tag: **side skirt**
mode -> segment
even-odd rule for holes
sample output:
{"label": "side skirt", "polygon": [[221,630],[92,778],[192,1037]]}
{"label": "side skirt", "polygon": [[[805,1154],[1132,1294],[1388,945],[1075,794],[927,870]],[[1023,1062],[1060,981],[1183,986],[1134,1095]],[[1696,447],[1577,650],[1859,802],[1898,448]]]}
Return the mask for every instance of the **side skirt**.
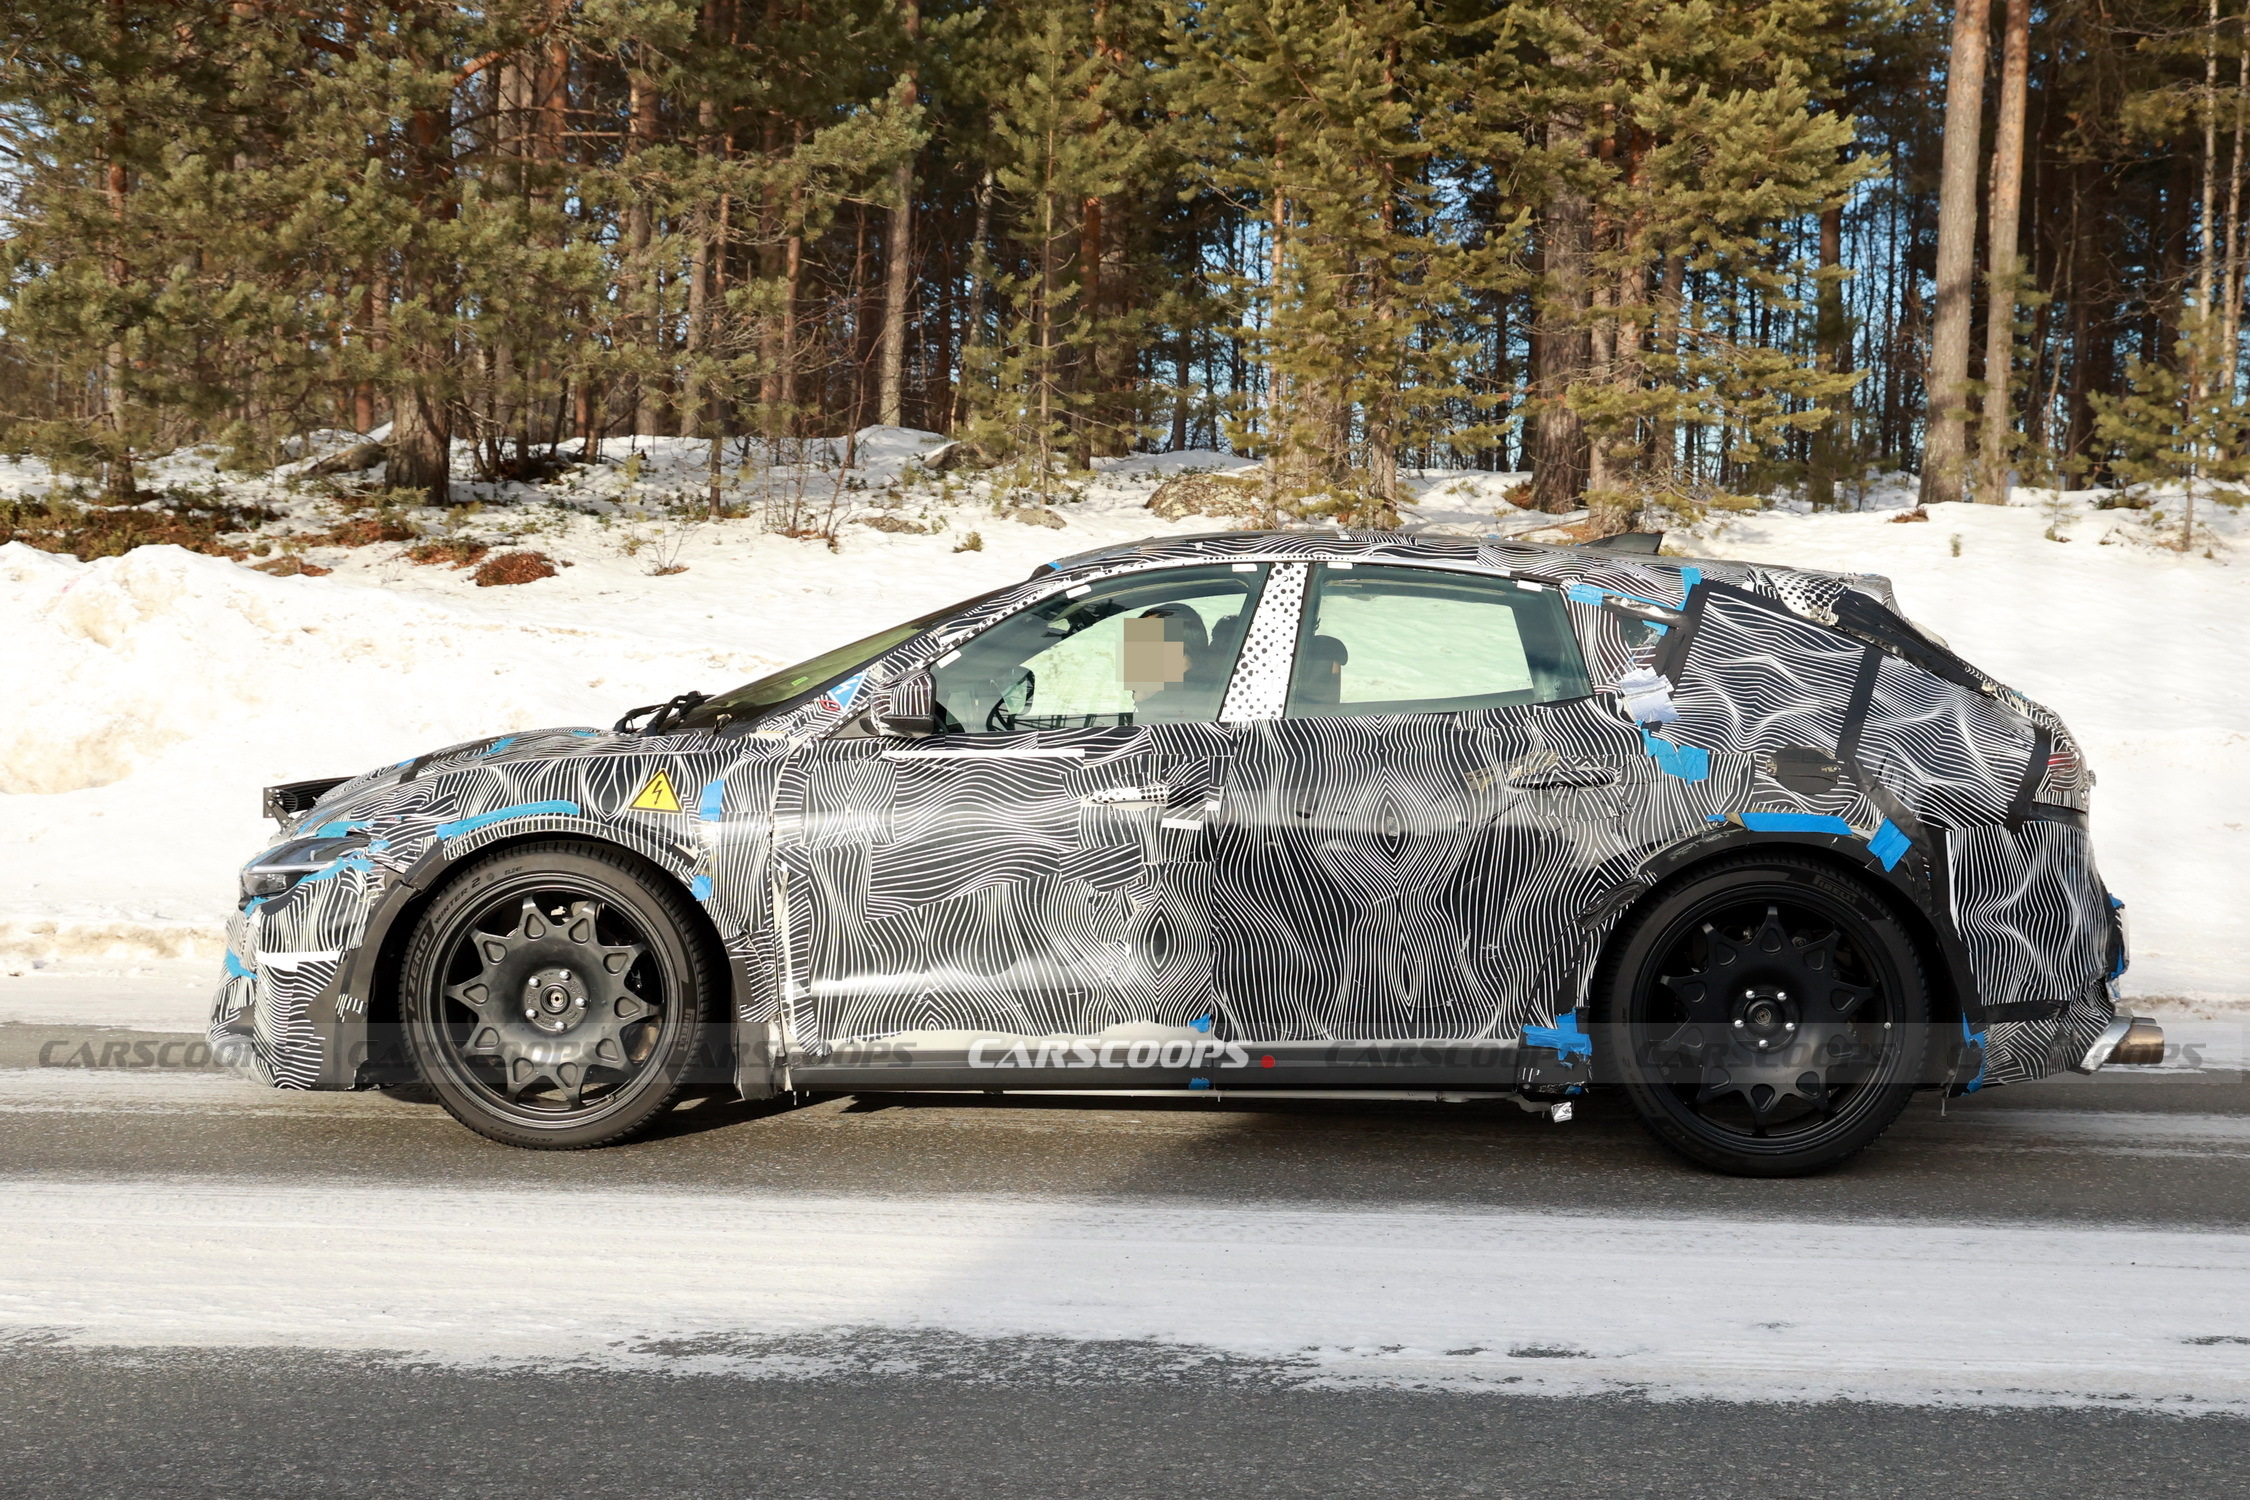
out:
{"label": "side skirt", "polygon": [[1350,1098],[1373,1091],[1424,1096],[1458,1092],[1500,1097],[1518,1092],[1520,1067],[1527,1059],[1514,1041],[1481,1040],[1448,1042],[1170,1043],[1171,1048],[1196,1050],[1185,1064],[1132,1066],[1132,1044],[1072,1045],[990,1042],[962,1050],[937,1051],[883,1043],[854,1044],[820,1057],[797,1055],[788,1059],[791,1086],[821,1092],[1013,1092],[1207,1094],[1318,1093]]}

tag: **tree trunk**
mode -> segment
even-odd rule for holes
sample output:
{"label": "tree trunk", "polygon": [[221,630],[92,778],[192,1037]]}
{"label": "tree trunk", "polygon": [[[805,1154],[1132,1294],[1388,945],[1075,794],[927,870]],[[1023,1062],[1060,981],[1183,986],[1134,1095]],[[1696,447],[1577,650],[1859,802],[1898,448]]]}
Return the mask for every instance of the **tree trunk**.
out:
{"label": "tree trunk", "polygon": [[[646,185],[636,180],[628,183],[629,202],[625,216],[631,266],[625,288],[630,332],[641,347],[643,368],[635,380],[634,432],[656,436],[663,424],[662,401],[663,378],[659,371],[664,335],[654,306],[661,280],[652,263],[654,227]],[[636,157],[653,145],[657,127],[657,98],[651,79],[635,68],[628,76],[629,150]]]}
{"label": "tree trunk", "polygon": [[[2204,52],[2205,70],[2202,106],[2202,144],[2197,291],[2197,304],[2191,335],[2191,394],[2190,419],[2199,427],[2208,407],[2214,381],[2214,338],[2218,330],[2215,302],[2218,259],[2216,224],[2217,107],[2219,0],[2209,0]],[[2205,463],[2200,432],[2190,443],[2191,461],[2183,500],[2181,550],[2192,548],[2197,491]]]}
{"label": "tree trunk", "polygon": [[[1284,471],[1295,463],[1295,445],[1291,433],[1290,389],[1287,377],[1280,369],[1268,364],[1268,425],[1264,455],[1264,500],[1267,524],[1278,524],[1281,504],[1299,487],[1294,474]],[[1281,305],[1287,260],[1286,241],[1290,206],[1285,188],[1284,141],[1276,140],[1272,173],[1269,280],[1275,310]]]}
{"label": "tree trunk", "polygon": [[[1666,386],[1677,391],[1681,386],[1678,363],[1681,347],[1686,257],[1676,253],[1664,257],[1655,309],[1654,354],[1662,363],[1661,379]],[[1676,409],[1668,405],[1650,426],[1645,464],[1663,483],[1676,489],[1685,484],[1680,471]]]}
{"label": "tree trunk", "polygon": [[[721,193],[716,202],[692,215],[695,237],[687,299],[687,330],[680,410],[681,436],[708,436],[715,444],[719,436],[716,385],[718,347],[721,343],[719,321],[724,315],[723,293],[718,284],[726,253],[728,197]],[[697,152],[706,158],[722,157],[725,143],[715,102],[706,98],[698,106]],[[705,26],[716,34],[719,20],[716,5],[705,6]]]}
{"label": "tree trunk", "polygon": [[[1100,317],[1103,289],[1101,273],[1104,250],[1103,200],[1098,197],[1084,197],[1080,203],[1078,260],[1079,303],[1084,327]],[[1074,403],[1071,414],[1071,467],[1081,471],[1090,468],[1093,451],[1093,428],[1096,419],[1089,402]],[[1090,330],[1071,372],[1072,390],[1081,397],[1098,394],[1103,387],[1099,367],[1100,341]]]}
{"label": "tree trunk", "polygon": [[2229,185],[2225,223],[2227,236],[2225,258],[2222,329],[2219,346],[2224,387],[2231,399],[2239,387],[2241,318],[2245,261],[2245,237],[2241,230],[2240,212],[2244,180],[2245,92],[2250,90],[2250,32],[2246,32],[2238,56],[2237,88],[2234,96]]}
{"label": "tree trunk", "polygon": [[964,358],[963,379],[956,391],[953,421],[956,427],[966,419],[973,377],[967,366],[967,351],[983,346],[985,305],[991,267],[987,250],[995,179],[993,171],[988,167],[981,176],[975,194],[976,208],[969,265],[969,293],[961,341]]}
{"label": "tree trunk", "polygon": [[691,258],[686,310],[686,331],[679,416],[682,436],[709,436],[704,430],[710,398],[705,368],[711,339],[713,255],[713,229],[706,221],[707,215],[699,212],[693,216],[695,243]]}
{"label": "tree trunk", "polygon": [[[400,348],[399,377],[389,393],[394,427],[387,448],[386,484],[422,492],[433,505],[450,501],[450,382],[446,379],[453,357],[450,331],[432,338],[425,333]],[[409,170],[417,180],[417,213],[428,225],[450,220],[456,212],[452,197],[452,112],[449,104],[414,110],[408,127]],[[402,252],[398,289],[402,304],[419,295],[447,318],[454,312],[452,268],[440,262],[418,235]]]}
{"label": "tree trunk", "polygon": [[1187,447],[1192,353],[1191,335],[1184,322],[1175,332],[1173,355],[1175,379],[1169,451],[1182,451]]}
{"label": "tree trunk", "polygon": [[[129,504],[138,499],[128,406],[130,367],[125,341],[113,337],[104,350],[104,410],[110,432],[110,448],[104,462],[104,495],[109,504]],[[122,118],[113,116],[108,129],[104,182],[114,244],[104,266],[112,292],[121,302],[129,273],[126,249],[126,219],[129,172],[124,160],[125,126]],[[128,28],[122,0],[108,0],[108,13],[118,41],[122,43]]]}
{"label": "tree trunk", "polygon": [[445,401],[413,377],[391,390],[393,425],[387,445],[386,486],[420,491],[433,504],[443,505],[449,501],[450,455],[450,430]]}
{"label": "tree trunk", "polygon": [[[1836,484],[1842,468],[1850,426],[1850,396],[1839,397],[1839,409],[1813,434],[1808,475],[1808,500],[1817,510],[1836,507]],[[1820,369],[1838,374],[1850,368],[1850,327],[1841,275],[1832,275],[1818,283],[1815,334]],[[1824,271],[1837,271],[1841,264],[1842,206],[1830,205],[1819,216],[1819,264]]]}
{"label": "tree trunk", "polygon": [[2065,274],[2068,284],[2070,373],[2063,401],[2063,453],[2067,468],[2080,479],[2086,477],[2077,469],[2090,441],[2093,413],[2087,397],[2093,352],[2093,315],[2092,247],[2083,216],[2083,184],[2090,167],[2082,162],[2071,169],[2069,227]]}
{"label": "tree trunk", "polygon": [[1924,504],[1961,500],[1966,456],[1967,392],[1977,214],[1977,181],[1991,0],[1957,0],[1952,26],[1941,171],[1935,305],[1926,386],[1928,418],[1920,496]]}
{"label": "tree trunk", "polygon": [[[1583,189],[1573,181],[1555,186],[1542,215],[1545,276],[1536,307],[1538,360],[1534,372],[1535,425],[1532,458],[1532,507],[1555,514],[1576,509],[1588,482],[1590,453],[1584,423],[1567,402],[1568,391],[1587,374],[1591,355],[1586,319],[1589,306],[1591,258],[1591,205]],[[1569,115],[1549,126],[1549,143],[1585,153],[1584,122]]]}
{"label": "tree trunk", "polygon": [[[904,426],[903,398],[905,353],[912,286],[912,221],[915,157],[910,151],[896,166],[893,186],[897,201],[890,210],[886,246],[886,268],[879,382],[878,421],[885,426]],[[902,111],[912,109],[918,101],[917,75],[911,55],[897,86],[897,104]],[[919,42],[919,0],[904,0],[902,19],[910,50]]]}
{"label": "tree trunk", "polygon": [[1985,357],[1985,381],[1979,477],[1974,496],[1980,503],[2006,505],[2013,431],[2011,394],[2015,314],[2022,279],[2018,240],[2023,178],[2028,69],[2029,0],[2008,0],[2004,19],[2000,99],[1997,117],[1990,198],[1986,281],[1988,302]]}
{"label": "tree trunk", "polygon": [[792,229],[785,246],[782,297],[777,317],[780,327],[780,346],[778,380],[778,403],[783,431],[794,433],[797,428],[799,340],[798,313],[803,277],[803,192],[799,189],[792,192]]}

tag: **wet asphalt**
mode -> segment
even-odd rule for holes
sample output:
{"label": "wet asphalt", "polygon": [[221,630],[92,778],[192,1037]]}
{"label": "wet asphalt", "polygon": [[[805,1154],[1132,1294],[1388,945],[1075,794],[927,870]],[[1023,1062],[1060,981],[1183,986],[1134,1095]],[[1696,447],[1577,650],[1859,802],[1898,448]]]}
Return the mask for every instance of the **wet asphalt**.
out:
{"label": "wet asphalt", "polygon": [[[1926,1409],[1864,1404],[1741,1404],[1299,1388],[1247,1368],[1191,1376],[1141,1351],[969,1345],[919,1360],[916,1373],[787,1380],[588,1371],[468,1373],[315,1353],[82,1349],[28,1333],[0,1343],[0,1496],[519,1496],[1165,1496],[1217,1491],[1262,1496],[1549,1496],[2230,1495],[2250,1492],[2250,1421],[2121,1411]],[[193,1069],[114,1065],[59,1078],[64,1029],[0,1026],[0,1179],[121,1181],[193,1178],[555,1188],[562,1220],[571,1187],[1178,1200],[1231,1204],[1442,1205],[1570,1211],[1849,1223],[1869,1219],[2239,1228],[2250,1223],[2250,1073],[2138,1071],[2059,1079],[1945,1104],[1925,1094],[1876,1146],[1839,1170],[1807,1181],[1749,1182],[1703,1174],[1654,1146],[1618,1099],[1595,1096],[1564,1126],[1504,1105],[1126,1101],[867,1095],[784,1109],[714,1100],[687,1103],[651,1139],[596,1153],[530,1153],[487,1144],[411,1095],[286,1096],[202,1085]],[[2131,1318],[2130,1286],[2093,1293],[2088,1318]],[[99,1040],[163,1044],[176,1038],[109,1030]],[[1567,1275],[1567,1245],[1530,1250]]]}

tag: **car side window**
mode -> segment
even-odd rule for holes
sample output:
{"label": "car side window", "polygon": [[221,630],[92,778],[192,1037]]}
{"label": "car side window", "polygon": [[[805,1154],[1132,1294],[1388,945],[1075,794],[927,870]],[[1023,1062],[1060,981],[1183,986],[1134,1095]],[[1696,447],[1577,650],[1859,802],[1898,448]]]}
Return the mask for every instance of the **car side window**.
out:
{"label": "car side window", "polygon": [[1591,690],[1563,602],[1554,591],[1497,577],[1410,567],[1323,564],[1313,573],[1294,664],[1287,713],[1292,717],[1465,711],[1586,697]]}
{"label": "car side window", "polygon": [[1082,586],[1028,607],[979,634],[932,672],[933,695],[945,733],[984,734],[1216,720],[1268,571],[1265,564],[1220,564],[1155,570]]}

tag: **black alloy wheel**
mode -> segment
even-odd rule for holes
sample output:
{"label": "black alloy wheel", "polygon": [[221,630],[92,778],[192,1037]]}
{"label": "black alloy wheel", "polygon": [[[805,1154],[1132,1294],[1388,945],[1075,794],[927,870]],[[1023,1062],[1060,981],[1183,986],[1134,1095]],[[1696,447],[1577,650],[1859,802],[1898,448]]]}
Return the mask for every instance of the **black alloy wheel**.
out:
{"label": "black alloy wheel", "polygon": [[1917,1085],[1930,1040],[1928,990],[1913,943],[1884,899],[1846,875],[1815,860],[1773,854],[1709,867],[1659,899],[1614,940],[1597,988],[1612,1067],[1647,1128],[1664,1144],[1699,1163],[1736,1175],[1795,1177],[1826,1169],[1866,1147],[1899,1116]]}
{"label": "black alloy wheel", "polygon": [[418,923],[402,974],[401,1014],[409,1052],[423,1080],[453,1117],[496,1142],[543,1149],[578,1149],[620,1142],[646,1129],[675,1102],[688,1079],[708,1001],[720,972],[696,937],[695,917],[675,884],[630,857],[579,844],[554,843],[512,848],[469,867],[441,892]]}

